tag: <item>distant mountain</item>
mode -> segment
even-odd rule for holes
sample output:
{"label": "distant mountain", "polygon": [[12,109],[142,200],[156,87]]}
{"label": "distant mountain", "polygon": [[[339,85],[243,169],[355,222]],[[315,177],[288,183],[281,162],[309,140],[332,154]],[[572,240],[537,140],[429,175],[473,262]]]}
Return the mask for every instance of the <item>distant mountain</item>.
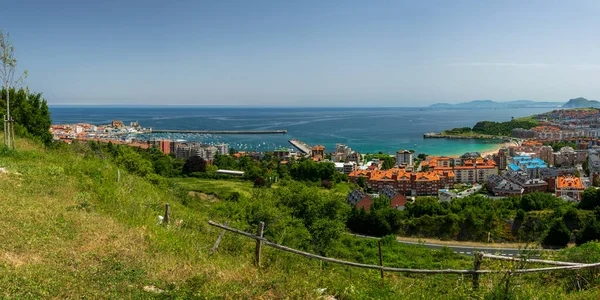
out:
{"label": "distant mountain", "polygon": [[579,108],[596,107],[600,107],[600,102],[595,100],[589,100],[585,98],[581,97],[573,99],[571,99],[561,107],[566,108]]}
{"label": "distant mountain", "polygon": [[520,108],[543,107],[549,107],[553,108],[560,107],[565,103],[561,102],[539,102],[528,100],[518,100],[506,102],[498,102],[490,100],[475,100],[470,102],[453,104],[445,103],[438,103],[430,105],[429,107],[434,108]]}

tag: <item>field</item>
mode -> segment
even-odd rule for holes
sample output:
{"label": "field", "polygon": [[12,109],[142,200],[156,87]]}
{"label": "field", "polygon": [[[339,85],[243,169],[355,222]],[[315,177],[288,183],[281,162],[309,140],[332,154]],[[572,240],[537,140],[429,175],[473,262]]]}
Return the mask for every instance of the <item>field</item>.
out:
{"label": "field", "polygon": [[[271,299],[275,298],[310,299],[383,299],[496,298],[499,294],[519,298],[597,299],[600,293],[593,284],[583,291],[573,291],[566,276],[573,279],[576,273],[512,276],[510,286],[502,275],[483,276],[479,290],[471,290],[471,276],[451,275],[405,275],[398,273],[386,273],[382,281],[378,271],[361,269],[321,262],[265,247],[261,269],[253,265],[254,241],[240,236],[226,234],[217,253],[211,256],[209,252],[221,230],[207,225],[208,220],[224,221],[224,217],[209,209],[215,204],[207,203],[208,210],[199,210],[186,204],[188,194],[121,171],[121,178],[117,181],[117,168],[110,160],[94,157],[82,145],[54,150],[42,150],[41,146],[26,140],[17,140],[19,151],[0,149],[0,208],[3,212],[0,230],[0,297],[17,299],[38,298],[172,298]],[[452,268],[464,269],[472,267],[472,258],[456,254],[448,250],[432,251],[420,246],[406,246],[383,239],[384,264],[388,266],[437,269]],[[376,240],[343,236],[339,241],[340,247],[330,256],[356,262],[379,264]],[[252,193],[252,184],[245,182],[238,182],[184,179],[176,183],[182,187],[201,190],[206,193]],[[157,217],[163,214],[166,202],[171,205],[172,220],[183,220],[179,225],[159,225]],[[486,261],[481,268],[512,268],[518,265]],[[347,187],[340,185],[334,192],[343,193]],[[232,227],[241,225],[240,220],[232,220]]]}

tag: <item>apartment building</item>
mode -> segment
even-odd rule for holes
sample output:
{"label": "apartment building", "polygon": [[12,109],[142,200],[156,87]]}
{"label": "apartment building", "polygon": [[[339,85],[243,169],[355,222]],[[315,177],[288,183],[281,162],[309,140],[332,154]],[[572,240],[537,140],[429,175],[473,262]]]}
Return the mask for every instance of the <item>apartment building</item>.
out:
{"label": "apartment building", "polygon": [[559,176],[556,180],[556,188],[555,195],[558,197],[565,198],[569,200],[576,201],[581,201],[581,194],[583,193],[584,189],[583,185],[579,177],[569,176]]}
{"label": "apartment building", "polygon": [[454,187],[455,177],[453,171],[439,171],[419,172],[415,173],[411,172],[407,172],[403,169],[396,168],[389,170],[355,170],[350,173],[349,177],[352,182],[357,183],[359,178],[363,178],[369,188],[376,192],[387,189],[407,195],[437,195],[439,189],[450,189]]}

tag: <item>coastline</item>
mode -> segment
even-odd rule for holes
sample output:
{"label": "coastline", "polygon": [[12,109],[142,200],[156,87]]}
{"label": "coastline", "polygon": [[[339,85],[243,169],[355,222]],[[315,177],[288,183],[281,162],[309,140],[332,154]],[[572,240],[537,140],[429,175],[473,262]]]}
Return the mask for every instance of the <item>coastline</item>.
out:
{"label": "coastline", "polygon": [[488,150],[481,152],[481,155],[482,157],[491,156],[498,153],[499,150],[503,148],[507,148],[511,146],[513,144],[510,142],[505,142],[500,144],[496,144],[489,150]]}

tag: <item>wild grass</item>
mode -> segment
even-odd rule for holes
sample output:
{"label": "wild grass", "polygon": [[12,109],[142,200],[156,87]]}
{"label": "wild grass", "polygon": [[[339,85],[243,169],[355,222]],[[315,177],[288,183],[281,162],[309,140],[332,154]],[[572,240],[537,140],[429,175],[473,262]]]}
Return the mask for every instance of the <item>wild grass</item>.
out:
{"label": "wild grass", "polygon": [[[41,298],[169,298],[272,299],[276,298],[313,299],[330,296],[340,299],[427,299],[502,298],[507,295],[512,298],[565,299],[597,298],[600,293],[594,285],[583,291],[572,290],[562,277],[575,278],[573,274],[554,274],[514,276],[507,292],[502,276],[482,276],[480,290],[472,291],[470,276],[445,275],[433,276],[386,273],[383,282],[379,277],[379,272],[321,262],[265,247],[262,268],[253,266],[254,241],[227,232],[217,253],[210,256],[209,251],[221,231],[207,225],[209,214],[198,207],[185,205],[187,195],[175,189],[154,185],[143,179],[121,171],[121,180],[117,183],[117,167],[110,162],[72,149],[43,150],[40,145],[24,140],[17,140],[17,151],[0,150],[0,166],[9,172],[0,176],[0,241],[0,297],[18,299]],[[418,246],[404,246],[388,240],[383,245],[384,265],[417,268],[470,268],[471,258],[453,253],[448,250],[434,251]],[[344,236],[339,242],[341,246],[332,256],[348,260],[373,264],[379,263],[376,241]],[[253,188],[246,183],[228,183],[220,181],[203,181],[200,187],[206,193],[250,192]],[[157,224],[157,216],[163,214],[165,203],[171,204],[172,220],[184,220],[181,226]],[[510,262],[484,262],[484,268],[512,267]]]}
{"label": "wild grass", "polygon": [[219,180],[213,179],[191,178],[172,178],[173,182],[178,186],[186,190],[191,191],[202,192],[206,194],[212,194],[223,199],[232,193],[235,192],[239,193],[245,196],[249,196],[253,187],[253,183],[245,180]]}

